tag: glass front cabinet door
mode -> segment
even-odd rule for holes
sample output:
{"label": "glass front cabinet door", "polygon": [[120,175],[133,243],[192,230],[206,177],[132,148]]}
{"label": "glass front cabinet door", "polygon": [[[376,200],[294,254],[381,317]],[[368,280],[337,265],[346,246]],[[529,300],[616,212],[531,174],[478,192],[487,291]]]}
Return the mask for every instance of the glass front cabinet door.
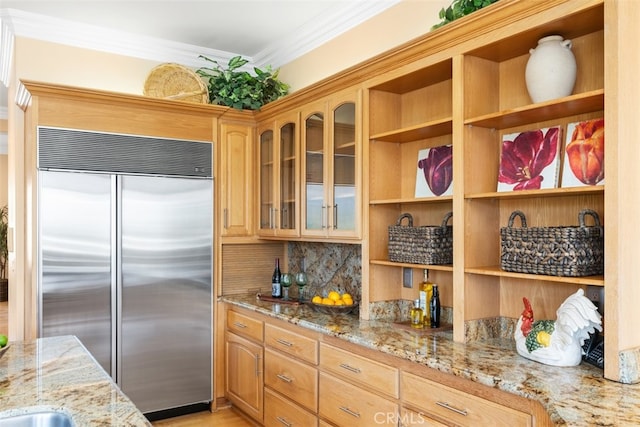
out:
{"label": "glass front cabinet door", "polygon": [[354,94],[344,96],[306,106],[302,111],[302,136],[303,155],[302,218],[302,235],[306,237],[359,238],[360,234],[360,157],[359,152],[360,148],[359,105]]}
{"label": "glass front cabinet door", "polygon": [[295,237],[299,236],[299,212],[297,200],[299,200],[299,186],[298,182],[299,158],[298,114],[292,114],[277,119],[273,122],[264,124],[259,127],[259,190],[259,236],[270,236]]}

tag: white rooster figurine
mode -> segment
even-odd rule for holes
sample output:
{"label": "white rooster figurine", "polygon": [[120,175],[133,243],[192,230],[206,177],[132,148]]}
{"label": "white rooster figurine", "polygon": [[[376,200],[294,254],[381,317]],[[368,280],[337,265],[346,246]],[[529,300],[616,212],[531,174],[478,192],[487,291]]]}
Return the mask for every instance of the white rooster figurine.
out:
{"label": "white rooster figurine", "polygon": [[517,323],[514,335],[517,351],[523,357],[549,365],[558,366],[575,366],[581,363],[583,353],[582,346],[584,342],[595,329],[602,331],[601,323],[601,316],[594,304],[584,296],[584,289],[579,289],[576,293],[568,297],[556,311],[556,320],[542,320],[534,321],[532,308],[527,298],[523,298],[525,308]]}

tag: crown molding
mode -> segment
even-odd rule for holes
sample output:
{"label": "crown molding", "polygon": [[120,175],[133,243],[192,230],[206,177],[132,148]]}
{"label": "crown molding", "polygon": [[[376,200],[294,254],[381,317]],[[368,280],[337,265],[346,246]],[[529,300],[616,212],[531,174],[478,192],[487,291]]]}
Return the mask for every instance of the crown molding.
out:
{"label": "crown molding", "polygon": [[5,87],[9,86],[10,77],[14,48],[14,33],[11,25],[7,22],[4,11],[0,9],[0,81]]}
{"label": "crown molding", "polygon": [[345,2],[344,6],[335,9],[330,13],[326,13],[322,18],[306,24],[300,27],[290,36],[268,46],[253,57],[253,62],[260,67],[271,65],[274,69],[286,64],[331,40],[400,2],[402,0],[379,0],[377,1],[359,1]]}
{"label": "crown molding", "polygon": [[[195,68],[204,66],[200,54],[224,64],[239,54],[162,39],[134,34],[12,9],[0,9],[0,19],[2,19],[2,51],[12,53],[14,48],[5,51],[5,43],[12,43],[15,36],[28,38],[160,62],[172,62]],[[401,1],[401,0],[347,1],[344,7],[338,8],[310,24],[306,24],[287,37],[267,47],[253,57],[241,55],[250,62],[244,66],[248,69],[270,65],[275,69],[308,52]],[[4,72],[5,64],[9,70],[11,61],[0,53],[0,72]]]}
{"label": "crown molding", "polygon": [[3,21],[3,26],[12,30],[14,36],[29,38],[87,49],[161,62],[173,62],[196,68],[202,66],[202,60],[197,57],[201,54],[225,63],[236,54],[217,50],[200,47],[183,43],[107,29],[100,27],[22,11],[14,9],[6,9],[1,11],[0,16]]}

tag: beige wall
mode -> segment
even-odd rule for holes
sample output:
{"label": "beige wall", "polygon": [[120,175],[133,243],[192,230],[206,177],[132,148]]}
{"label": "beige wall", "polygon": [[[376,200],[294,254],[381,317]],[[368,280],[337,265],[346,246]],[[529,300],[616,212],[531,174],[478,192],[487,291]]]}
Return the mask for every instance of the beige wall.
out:
{"label": "beige wall", "polygon": [[0,207],[1,207],[7,204],[8,197],[7,192],[8,194],[7,171],[8,165],[7,161],[9,156],[0,154]]}
{"label": "beige wall", "polygon": [[[1,207],[7,204],[8,196],[8,176],[7,172],[8,168],[8,155],[0,153],[0,207]],[[7,134],[7,120],[4,119],[0,119],[0,134]]]}
{"label": "beige wall", "polygon": [[46,42],[44,41],[17,37],[15,45],[15,65],[17,78],[66,85],[134,94],[142,94],[144,82],[149,72],[157,63],[151,61]]}
{"label": "beige wall", "polygon": [[291,85],[293,91],[299,89],[321,80],[415,38],[429,32],[432,26],[440,21],[438,17],[440,9],[449,5],[452,0],[404,0],[355,28],[291,62],[281,67],[280,74],[281,80]]}

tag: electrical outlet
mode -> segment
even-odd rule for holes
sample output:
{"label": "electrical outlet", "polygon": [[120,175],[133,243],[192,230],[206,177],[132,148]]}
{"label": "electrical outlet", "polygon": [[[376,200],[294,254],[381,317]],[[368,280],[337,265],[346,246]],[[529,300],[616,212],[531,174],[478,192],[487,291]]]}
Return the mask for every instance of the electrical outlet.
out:
{"label": "electrical outlet", "polygon": [[588,285],[586,288],[586,295],[588,299],[592,301],[597,308],[601,315],[604,315],[604,287],[600,286]]}
{"label": "electrical outlet", "polygon": [[413,286],[413,271],[412,269],[407,267],[403,267],[403,287],[406,288],[412,288]]}

